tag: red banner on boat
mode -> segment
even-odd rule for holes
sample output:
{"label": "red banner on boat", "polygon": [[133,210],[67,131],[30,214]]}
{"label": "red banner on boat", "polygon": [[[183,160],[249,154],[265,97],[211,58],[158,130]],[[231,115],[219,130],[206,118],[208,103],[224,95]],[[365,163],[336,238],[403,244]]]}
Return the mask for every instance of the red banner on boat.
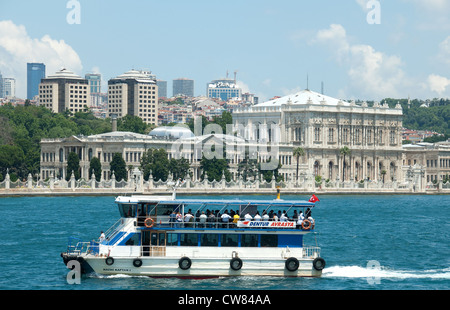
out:
{"label": "red banner on boat", "polygon": [[320,201],[317,197],[313,194],[309,200],[309,202],[316,203],[314,202]]}
{"label": "red banner on boat", "polygon": [[239,221],[237,224],[238,227],[255,228],[259,227],[264,228],[295,228],[296,226],[296,222],[290,222],[270,221],[272,222],[266,221]]}

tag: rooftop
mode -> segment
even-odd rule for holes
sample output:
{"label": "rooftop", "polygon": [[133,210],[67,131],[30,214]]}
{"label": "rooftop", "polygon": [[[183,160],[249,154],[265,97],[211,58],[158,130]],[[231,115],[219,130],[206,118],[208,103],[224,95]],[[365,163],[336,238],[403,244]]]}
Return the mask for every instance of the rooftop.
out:
{"label": "rooftop", "polygon": [[335,106],[339,105],[346,106],[350,106],[351,103],[334,98],[306,89],[296,93],[275,99],[255,105],[255,107],[265,107],[280,106],[284,104],[289,105],[289,104],[296,105],[306,104],[323,105],[331,105]]}

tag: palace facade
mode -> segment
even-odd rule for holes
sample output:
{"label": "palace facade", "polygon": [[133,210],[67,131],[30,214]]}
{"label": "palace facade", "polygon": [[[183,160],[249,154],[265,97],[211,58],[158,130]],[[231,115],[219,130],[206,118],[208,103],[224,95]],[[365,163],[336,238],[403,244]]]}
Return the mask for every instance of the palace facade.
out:
{"label": "palace facade", "polygon": [[[234,130],[247,140],[259,142],[274,142],[292,149],[300,147],[304,150],[305,154],[301,159],[307,174],[312,174],[333,181],[349,181],[370,180],[375,181],[388,180],[392,181],[401,180],[402,176],[402,141],[401,137],[402,121],[402,110],[400,104],[393,108],[375,103],[373,107],[368,107],[367,103],[357,104],[333,98],[308,90],[304,90],[297,93],[252,106],[234,110],[233,115]],[[344,156],[340,150],[346,147],[352,152]]]}

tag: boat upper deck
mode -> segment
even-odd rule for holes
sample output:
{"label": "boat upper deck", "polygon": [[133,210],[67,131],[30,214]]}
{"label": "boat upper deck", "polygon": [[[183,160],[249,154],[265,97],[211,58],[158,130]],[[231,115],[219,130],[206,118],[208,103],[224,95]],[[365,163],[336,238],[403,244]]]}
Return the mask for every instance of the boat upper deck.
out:
{"label": "boat upper deck", "polygon": [[116,199],[119,209],[122,218],[137,218],[136,226],[140,229],[200,229],[204,230],[215,229],[259,229],[282,230],[290,229],[301,230],[310,230],[314,228],[314,221],[311,216],[311,210],[316,203],[302,200],[284,200],[280,199],[266,200],[259,200],[255,199],[249,200],[232,199],[224,200],[200,199],[176,199],[172,196],[123,196]]}

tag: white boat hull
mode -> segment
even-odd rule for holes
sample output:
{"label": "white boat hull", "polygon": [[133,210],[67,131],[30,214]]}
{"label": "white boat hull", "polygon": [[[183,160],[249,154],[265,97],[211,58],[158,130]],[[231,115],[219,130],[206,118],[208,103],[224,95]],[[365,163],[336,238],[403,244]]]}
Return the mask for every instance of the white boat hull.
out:
{"label": "white boat hull", "polygon": [[[133,276],[168,277],[204,278],[215,277],[242,276],[272,276],[295,277],[320,277],[323,271],[314,269],[312,259],[298,259],[299,263],[299,268],[295,271],[291,271],[287,270],[285,264],[287,259],[242,259],[242,268],[239,270],[233,270],[230,266],[230,258],[219,259],[207,258],[192,258],[190,268],[186,270],[180,269],[179,264],[180,258],[156,257],[114,258],[113,264],[107,265],[105,257],[88,256],[83,258],[86,263],[92,268],[95,273],[103,275],[114,275],[121,274]],[[142,265],[139,267],[135,267],[132,262],[136,259],[142,260]]]}

